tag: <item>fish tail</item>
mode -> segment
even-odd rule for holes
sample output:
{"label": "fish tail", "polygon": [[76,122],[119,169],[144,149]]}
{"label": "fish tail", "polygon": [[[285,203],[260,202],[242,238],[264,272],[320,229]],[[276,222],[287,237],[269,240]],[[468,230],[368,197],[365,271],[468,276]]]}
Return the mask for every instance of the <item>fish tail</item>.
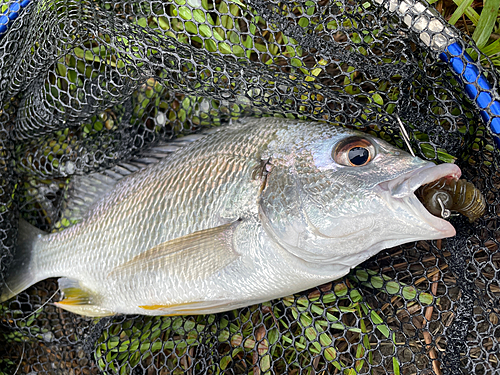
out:
{"label": "fish tail", "polygon": [[38,273],[32,262],[34,245],[41,234],[45,233],[21,219],[19,223],[18,236],[18,245],[11,264],[5,275],[0,278],[0,302],[6,301],[25,290],[25,289],[39,281]]}

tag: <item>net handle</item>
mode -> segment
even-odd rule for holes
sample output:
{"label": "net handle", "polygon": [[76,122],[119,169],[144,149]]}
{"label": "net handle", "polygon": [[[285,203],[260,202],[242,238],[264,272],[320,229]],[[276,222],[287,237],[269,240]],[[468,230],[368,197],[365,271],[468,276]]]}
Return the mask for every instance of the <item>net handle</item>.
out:
{"label": "net handle", "polygon": [[[444,62],[448,63],[451,69],[458,77],[460,81],[464,84],[464,88],[469,98],[473,100],[480,109],[480,114],[486,124],[489,122],[489,126],[492,133],[496,145],[500,150],[500,116],[500,101],[493,99],[494,92],[486,77],[481,73],[471,57],[458,43],[453,43],[446,48],[446,52],[442,52],[439,56]],[[492,116],[484,109],[489,108]],[[481,91],[477,89],[476,85],[480,87]]]}
{"label": "net handle", "polygon": [[[476,105],[482,118],[487,126],[489,122],[489,130],[498,149],[500,149],[500,102],[494,98],[495,94],[492,87],[468,53],[457,42],[457,35],[442,19],[438,13],[433,11],[421,2],[410,0],[373,0],[378,4],[386,7],[390,12],[397,13],[402,19],[405,24],[418,34],[423,43],[439,56],[442,61],[446,62],[458,79],[464,85],[464,89],[467,95]],[[20,12],[30,4],[32,0],[17,0],[9,3],[7,8],[0,17],[0,39],[6,34],[13,21],[18,18]],[[490,114],[485,110],[489,108]]]}
{"label": "net handle", "polygon": [[9,3],[7,8],[0,17],[0,39],[7,33],[9,27],[15,19],[17,19],[20,13],[32,0],[16,0],[18,1],[13,1]]}
{"label": "net handle", "polygon": [[391,12],[396,13],[411,30],[416,33],[424,44],[443,61],[447,64],[459,81],[464,85],[464,89],[468,97],[475,103],[484,122],[490,132],[497,148],[500,149],[500,102],[496,99],[497,95],[481,71],[485,69],[477,62],[477,64],[458,42],[462,38],[444,21],[439,13],[422,2],[411,0],[373,0],[378,4],[383,6]]}

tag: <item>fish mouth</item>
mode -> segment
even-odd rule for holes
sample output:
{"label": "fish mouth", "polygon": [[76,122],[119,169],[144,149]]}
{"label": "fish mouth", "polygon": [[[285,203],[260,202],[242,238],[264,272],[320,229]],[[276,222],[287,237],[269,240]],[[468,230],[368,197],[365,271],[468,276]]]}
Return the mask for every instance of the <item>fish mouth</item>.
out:
{"label": "fish mouth", "polygon": [[447,221],[430,213],[420,201],[414,193],[420,186],[433,182],[442,178],[448,178],[454,180],[458,180],[461,175],[461,169],[457,166],[449,163],[437,165],[430,162],[424,166],[402,175],[392,180],[383,182],[378,185],[381,190],[389,194],[388,201],[390,205],[402,205],[416,217],[427,224],[439,233],[437,238],[453,237],[456,233],[455,228]]}

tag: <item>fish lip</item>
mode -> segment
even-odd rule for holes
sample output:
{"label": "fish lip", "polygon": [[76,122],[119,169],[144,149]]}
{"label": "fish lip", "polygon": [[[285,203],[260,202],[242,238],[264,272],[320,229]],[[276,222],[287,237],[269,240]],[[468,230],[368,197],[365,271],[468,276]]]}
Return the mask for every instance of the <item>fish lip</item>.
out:
{"label": "fish lip", "polygon": [[440,179],[444,177],[456,180],[460,179],[461,171],[458,166],[449,163],[437,165],[430,162],[428,164],[400,176],[392,180],[379,183],[378,187],[389,194],[389,199],[396,200],[404,203],[409,208],[414,215],[430,226],[439,233],[439,238],[453,237],[456,233],[455,228],[447,221],[430,213],[413,193],[421,186]]}
{"label": "fish lip", "polygon": [[454,164],[447,163],[438,165],[429,162],[428,164],[402,175],[392,180],[382,182],[377,185],[384,190],[390,191],[392,197],[397,198],[403,198],[413,193],[421,186],[437,180],[441,178],[446,177],[457,180],[461,177],[461,172],[460,168]]}

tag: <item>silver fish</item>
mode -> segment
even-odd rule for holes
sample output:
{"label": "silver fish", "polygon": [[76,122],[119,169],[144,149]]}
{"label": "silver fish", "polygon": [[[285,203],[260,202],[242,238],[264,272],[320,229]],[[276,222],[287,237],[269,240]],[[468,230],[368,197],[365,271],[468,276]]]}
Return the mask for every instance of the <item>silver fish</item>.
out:
{"label": "silver fish", "polygon": [[46,234],[21,220],[19,232],[19,248],[0,300],[7,300],[38,281],[51,277],[63,277],[58,281],[64,297],[57,305],[72,312],[89,316],[103,316],[117,314],[174,315],[214,313],[242,307],[295,293],[344,276],[350,269],[383,249],[412,241],[438,239],[456,235],[452,224],[429,213],[414,195],[414,191],[422,185],[444,177],[458,180],[461,170],[453,164],[436,165],[412,156],[372,136],[343,128],[319,123],[270,118],[247,120],[221,129],[196,141],[157,163],[120,180],[109,192],[91,206],[80,222],[58,233]]}

